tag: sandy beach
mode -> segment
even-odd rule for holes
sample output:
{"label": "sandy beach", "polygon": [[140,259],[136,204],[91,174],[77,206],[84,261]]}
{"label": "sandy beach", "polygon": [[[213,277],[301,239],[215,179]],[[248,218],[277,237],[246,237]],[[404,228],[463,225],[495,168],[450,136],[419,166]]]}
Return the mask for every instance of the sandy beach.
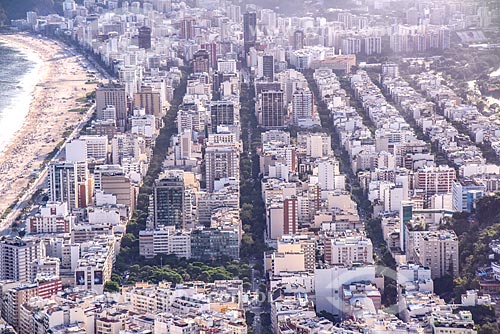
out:
{"label": "sandy beach", "polygon": [[28,35],[18,34],[14,35],[0,35],[0,41],[9,45],[37,53],[43,62],[39,70],[38,81],[34,89],[29,110],[22,127],[14,136],[7,146],[0,154],[0,214],[16,201],[18,197],[29,184],[31,175],[40,168],[44,160],[63,139],[65,132],[73,129],[86,116],[81,113],[69,110],[83,107],[82,102],[77,101],[93,89],[95,85],[86,85],[87,77],[86,71],[79,63],[77,58],[54,41],[32,37]]}

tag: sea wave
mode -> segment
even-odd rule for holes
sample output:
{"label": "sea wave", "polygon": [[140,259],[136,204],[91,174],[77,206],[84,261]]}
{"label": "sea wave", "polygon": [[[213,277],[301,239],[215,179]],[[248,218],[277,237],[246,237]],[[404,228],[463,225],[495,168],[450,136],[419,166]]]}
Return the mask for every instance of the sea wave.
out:
{"label": "sea wave", "polygon": [[32,50],[19,47],[15,45],[5,44],[0,44],[0,68],[2,68],[0,75],[0,93],[2,100],[2,104],[0,104],[0,153],[4,150],[12,139],[17,131],[20,130],[29,112],[31,101],[32,103],[34,89],[39,80],[40,69],[43,65],[42,59]]}

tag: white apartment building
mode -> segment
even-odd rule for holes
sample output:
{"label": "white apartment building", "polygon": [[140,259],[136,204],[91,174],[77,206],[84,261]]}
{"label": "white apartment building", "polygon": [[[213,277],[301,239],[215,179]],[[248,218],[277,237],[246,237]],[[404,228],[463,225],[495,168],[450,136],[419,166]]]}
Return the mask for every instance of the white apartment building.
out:
{"label": "white apartment building", "polygon": [[318,183],[322,191],[323,190],[345,190],[345,176],[340,174],[340,166],[339,161],[334,158],[328,158],[318,161]]}
{"label": "white apartment building", "polygon": [[104,290],[104,285],[111,277],[113,263],[115,259],[115,238],[113,235],[96,236],[93,241],[86,242],[81,244],[81,251],[77,266],[74,272],[74,285],[77,287],[93,291],[97,293],[102,293]]}
{"label": "white apartment building", "polygon": [[40,212],[27,218],[26,224],[27,232],[30,233],[70,233],[76,221],[76,217],[70,214],[67,203],[65,202],[48,202],[44,207],[40,207]]}
{"label": "white apartment building", "polygon": [[155,230],[145,230],[140,232],[139,237],[139,247],[140,255],[144,256],[147,258],[151,258],[159,254],[174,254],[180,258],[191,258],[191,236],[189,232],[176,231],[174,226],[162,226]]}
{"label": "white apartment building", "polygon": [[85,160],[76,162],[62,161],[55,161],[51,162],[48,169],[49,200],[53,202],[67,202],[70,209],[85,207],[91,199],[92,194],[91,177],[88,168],[87,162]]}
{"label": "white apartment building", "polygon": [[220,59],[217,63],[217,68],[218,72],[223,73],[236,73],[237,71],[236,61],[232,59],[226,59],[228,60]]}
{"label": "white apartment building", "polygon": [[312,117],[314,112],[314,98],[312,92],[309,90],[302,89],[298,89],[293,93],[292,98],[292,109],[294,121],[295,124],[298,124],[300,119],[307,119]]}
{"label": "white apartment building", "polygon": [[297,136],[297,144],[298,148],[301,152],[305,151],[306,156],[313,158],[327,157],[332,155],[331,138],[328,134],[324,133],[299,133]]}
{"label": "white apartment building", "polygon": [[427,267],[417,264],[404,264],[397,267],[397,284],[402,285],[408,282],[423,281],[427,281],[432,280],[431,273],[431,268]]}

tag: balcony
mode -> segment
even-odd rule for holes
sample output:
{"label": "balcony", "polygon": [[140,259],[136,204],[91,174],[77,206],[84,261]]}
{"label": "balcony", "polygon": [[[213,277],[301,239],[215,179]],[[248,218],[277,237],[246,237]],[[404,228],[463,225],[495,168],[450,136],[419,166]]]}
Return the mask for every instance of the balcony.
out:
{"label": "balcony", "polygon": [[492,262],[491,265],[493,272],[493,276],[494,276],[496,280],[500,281],[500,263],[496,262]]}

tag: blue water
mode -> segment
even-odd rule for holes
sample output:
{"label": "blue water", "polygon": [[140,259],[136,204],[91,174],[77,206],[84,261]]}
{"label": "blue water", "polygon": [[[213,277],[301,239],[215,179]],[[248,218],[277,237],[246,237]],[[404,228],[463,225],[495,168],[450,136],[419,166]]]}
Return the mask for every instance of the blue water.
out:
{"label": "blue water", "polygon": [[28,113],[33,91],[38,80],[39,69],[42,63],[37,54],[26,49],[0,42],[0,152],[6,147],[16,132],[21,128],[25,118]]}

